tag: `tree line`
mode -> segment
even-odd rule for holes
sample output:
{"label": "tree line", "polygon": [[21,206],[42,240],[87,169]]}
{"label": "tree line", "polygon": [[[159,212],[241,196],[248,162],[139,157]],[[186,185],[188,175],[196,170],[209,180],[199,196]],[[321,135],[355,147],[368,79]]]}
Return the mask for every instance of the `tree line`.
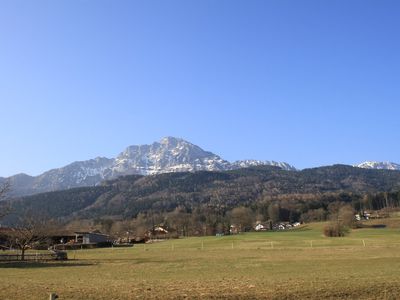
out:
{"label": "tree line", "polygon": [[284,195],[273,197],[265,197],[246,206],[234,206],[230,207],[217,201],[212,201],[206,205],[190,206],[179,205],[170,211],[148,210],[141,212],[132,218],[123,219],[107,218],[98,218],[91,220],[75,220],[69,224],[75,228],[82,226],[89,228],[95,228],[103,232],[114,235],[129,232],[134,236],[140,237],[156,226],[161,226],[168,229],[172,236],[193,236],[214,235],[220,233],[229,235],[232,224],[241,232],[254,230],[254,226],[259,222],[268,226],[282,222],[289,223],[302,222],[306,223],[333,220],[339,220],[348,227],[352,226],[356,212],[361,214],[365,211],[400,208],[400,191],[391,193],[361,194],[343,193],[335,194],[331,193],[320,195]]}

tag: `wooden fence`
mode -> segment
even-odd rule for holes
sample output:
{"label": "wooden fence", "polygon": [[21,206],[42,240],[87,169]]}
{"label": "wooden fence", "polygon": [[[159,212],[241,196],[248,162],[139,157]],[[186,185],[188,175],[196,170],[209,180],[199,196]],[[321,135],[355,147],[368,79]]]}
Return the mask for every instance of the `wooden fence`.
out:
{"label": "wooden fence", "polygon": [[[24,255],[24,261],[38,261],[36,262],[43,261],[63,260],[67,260],[67,253],[65,252],[57,252],[55,253],[39,253],[33,254],[29,253]],[[22,259],[22,255],[20,254],[0,254],[0,262],[8,262],[21,261]]]}

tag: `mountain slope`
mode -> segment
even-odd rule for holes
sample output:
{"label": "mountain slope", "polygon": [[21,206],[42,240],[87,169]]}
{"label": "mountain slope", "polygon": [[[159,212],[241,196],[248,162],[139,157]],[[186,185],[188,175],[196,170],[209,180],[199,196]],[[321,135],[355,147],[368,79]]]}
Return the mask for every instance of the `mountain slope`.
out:
{"label": "mountain slope", "polygon": [[298,170],[296,168],[289,164],[284,162],[268,161],[254,160],[240,160],[236,161],[231,164],[232,168],[232,169],[249,168],[247,167],[262,166],[266,165],[269,166],[275,166],[280,168],[284,170],[294,171]]}
{"label": "mountain slope", "polygon": [[129,146],[115,158],[108,158],[100,157],[85,161],[75,162],[64,167],[48,171],[40,175],[35,177],[24,174],[15,175],[9,178],[0,178],[0,184],[8,179],[12,186],[12,190],[10,194],[13,196],[21,196],[50,191],[54,191],[78,187],[91,186],[96,185],[105,180],[113,179],[123,175],[131,175],[135,174],[146,175],[150,175],[173,172],[216,171],[229,170],[251,166],[260,165],[275,165],[288,170],[295,170],[295,168],[286,163],[282,163],[265,161],[244,161],[231,163],[212,153],[204,150],[197,146],[182,139],[171,137],[167,137],[150,145]]}
{"label": "mountain slope", "polygon": [[153,211],[158,212],[171,211],[178,207],[185,207],[188,211],[200,206],[206,207],[217,206],[227,209],[243,205],[253,205],[267,200],[272,202],[283,198],[286,202],[300,199],[300,206],[309,206],[316,208],[317,199],[323,198],[330,202],[335,201],[348,201],[348,196],[361,200],[364,193],[391,192],[400,192],[400,172],[387,170],[370,170],[341,165],[334,166],[309,169],[296,172],[283,170],[277,167],[265,166],[219,172],[200,171],[195,173],[189,172],[180,172],[146,176],[137,175],[125,176],[105,182],[98,186],[67,190],[30,196],[14,200],[13,205],[16,212],[29,208],[42,213],[45,212],[54,217],[73,218],[95,218],[107,216],[119,216],[130,219],[140,212]]}

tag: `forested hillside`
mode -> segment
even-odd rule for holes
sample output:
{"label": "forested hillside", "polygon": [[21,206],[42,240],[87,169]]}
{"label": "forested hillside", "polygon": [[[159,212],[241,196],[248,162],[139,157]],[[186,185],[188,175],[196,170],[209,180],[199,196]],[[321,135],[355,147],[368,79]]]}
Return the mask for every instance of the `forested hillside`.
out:
{"label": "forested hillside", "polygon": [[[140,213],[168,213],[177,209],[189,213],[201,211],[205,214],[213,214],[224,215],[233,208],[243,206],[251,208],[257,214],[269,219],[268,210],[272,205],[279,209],[279,219],[288,219],[313,218],[321,218],[322,211],[327,212],[330,204],[337,201],[351,203],[355,209],[378,209],[388,206],[398,206],[400,199],[400,172],[385,170],[370,170],[341,165],[317,168],[300,171],[286,171],[277,167],[265,166],[222,172],[206,172],[208,171],[163,174],[151,176],[127,176],[104,182],[99,186],[73,189],[36,195],[12,200],[13,212],[18,213],[28,210],[34,213],[45,214],[54,218],[69,220],[74,218],[85,219],[111,218],[118,219],[133,219]],[[319,210],[319,216],[314,216],[316,210]]]}

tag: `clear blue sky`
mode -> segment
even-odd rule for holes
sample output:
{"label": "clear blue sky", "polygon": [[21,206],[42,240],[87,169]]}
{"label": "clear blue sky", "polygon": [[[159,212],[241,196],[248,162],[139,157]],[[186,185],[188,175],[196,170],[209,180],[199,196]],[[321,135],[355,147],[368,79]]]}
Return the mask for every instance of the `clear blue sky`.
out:
{"label": "clear blue sky", "polygon": [[400,161],[400,1],[342,1],[228,0],[168,1],[34,0],[0,0],[0,7],[0,152],[0,177],[22,172],[35,175],[51,168],[60,167],[71,162],[100,156],[113,157],[129,145],[154,142],[164,136],[182,137],[229,160],[250,158],[286,161],[300,168],[340,163],[352,164],[367,160]]}

